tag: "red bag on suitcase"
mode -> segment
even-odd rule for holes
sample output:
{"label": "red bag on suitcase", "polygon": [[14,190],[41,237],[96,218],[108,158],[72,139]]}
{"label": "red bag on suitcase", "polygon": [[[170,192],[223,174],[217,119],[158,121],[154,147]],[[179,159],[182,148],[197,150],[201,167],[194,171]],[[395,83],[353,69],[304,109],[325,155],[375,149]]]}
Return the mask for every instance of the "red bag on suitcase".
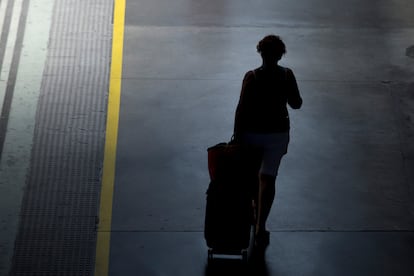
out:
{"label": "red bag on suitcase", "polygon": [[207,148],[208,156],[208,168],[211,181],[214,181],[218,179],[237,178],[244,178],[246,177],[250,180],[257,178],[261,162],[261,151],[257,148],[254,147],[236,143],[232,141],[228,143],[223,142],[211,147]]}

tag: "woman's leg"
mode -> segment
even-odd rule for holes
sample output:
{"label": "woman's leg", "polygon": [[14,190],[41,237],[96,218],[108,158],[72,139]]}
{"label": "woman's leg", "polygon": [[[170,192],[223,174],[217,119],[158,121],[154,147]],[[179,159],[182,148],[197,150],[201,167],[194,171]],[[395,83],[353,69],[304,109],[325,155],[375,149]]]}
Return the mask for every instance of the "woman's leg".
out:
{"label": "woman's leg", "polygon": [[275,196],[275,185],[276,177],[271,175],[264,174],[260,174],[259,177],[258,207],[256,230],[256,234],[262,233],[266,231],[266,222],[270,212]]}
{"label": "woman's leg", "polygon": [[289,141],[289,132],[284,133],[275,133],[273,134],[256,136],[257,139],[256,144],[260,145],[263,149],[263,157],[259,175],[259,187],[257,203],[256,232],[257,244],[261,246],[266,246],[269,242],[269,232],[266,231],[266,223],[272,206],[274,201],[276,189],[276,178],[282,157],[286,154]]}

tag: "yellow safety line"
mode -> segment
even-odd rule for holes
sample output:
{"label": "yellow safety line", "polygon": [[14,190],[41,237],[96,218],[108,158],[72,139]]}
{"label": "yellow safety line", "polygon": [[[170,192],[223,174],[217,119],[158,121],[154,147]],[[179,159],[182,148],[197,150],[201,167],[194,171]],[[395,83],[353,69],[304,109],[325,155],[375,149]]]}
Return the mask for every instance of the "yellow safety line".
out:
{"label": "yellow safety line", "polygon": [[94,276],[108,276],[110,245],[113,196],[115,173],[116,148],[117,143],[119,116],[121,87],[122,67],[124,32],[125,10],[126,0],[115,0],[114,7],[113,37],[112,46],[112,54],[110,74],[108,104],[106,130],[102,183],[100,199],[99,221],[97,237],[95,272]]}

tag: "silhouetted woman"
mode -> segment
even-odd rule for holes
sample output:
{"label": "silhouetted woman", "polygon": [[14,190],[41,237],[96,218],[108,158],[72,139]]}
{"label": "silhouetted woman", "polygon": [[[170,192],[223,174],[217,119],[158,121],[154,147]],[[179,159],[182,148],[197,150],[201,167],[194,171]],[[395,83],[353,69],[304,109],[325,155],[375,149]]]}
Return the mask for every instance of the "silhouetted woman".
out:
{"label": "silhouetted woman", "polygon": [[247,72],[244,77],[239,102],[236,111],[234,133],[236,141],[243,143],[260,147],[263,151],[263,157],[259,175],[258,212],[256,230],[256,246],[267,246],[269,242],[269,233],[266,229],[266,223],[275,195],[275,184],[281,159],[287,152],[289,141],[290,120],[288,114],[287,105],[294,109],[299,109],[303,103],[299,92],[295,77],[292,70],[278,65],[278,62],[286,52],[285,45],[278,35],[270,35],[263,38],[258,44],[257,49],[263,60],[262,66],[256,69]]}

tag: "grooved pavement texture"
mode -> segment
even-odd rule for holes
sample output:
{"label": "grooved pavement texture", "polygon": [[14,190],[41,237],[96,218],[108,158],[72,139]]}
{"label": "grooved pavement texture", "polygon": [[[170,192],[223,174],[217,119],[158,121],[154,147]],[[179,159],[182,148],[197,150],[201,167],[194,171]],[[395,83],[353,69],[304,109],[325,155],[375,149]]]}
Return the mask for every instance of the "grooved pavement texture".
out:
{"label": "grooved pavement texture", "polygon": [[15,246],[12,271],[11,275],[92,275],[95,251],[97,217],[103,154],[112,28],[112,0],[58,0],[55,4],[47,58],[38,107],[30,172],[21,209],[20,224]]}

